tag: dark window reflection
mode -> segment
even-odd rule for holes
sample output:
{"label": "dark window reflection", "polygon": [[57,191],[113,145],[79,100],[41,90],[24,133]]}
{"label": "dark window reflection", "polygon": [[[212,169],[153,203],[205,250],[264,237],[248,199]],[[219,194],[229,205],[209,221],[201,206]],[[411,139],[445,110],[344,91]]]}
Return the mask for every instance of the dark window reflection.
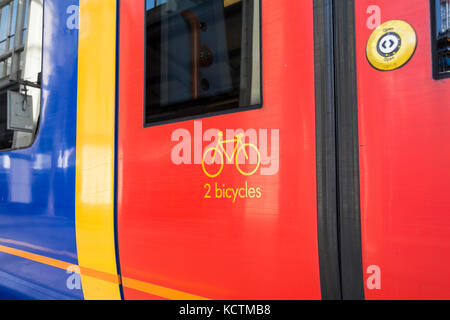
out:
{"label": "dark window reflection", "polygon": [[147,124],[241,108],[260,105],[260,45],[259,0],[146,0],[146,102],[145,111]]}
{"label": "dark window reflection", "polygon": [[3,91],[4,92],[0,92],[0,150],[12,149],[13,142],[14,132],[10,130],[7,130],[7,93]]}
{"label": "dark window reflection", "polygon": [[437,78],[450,77],[450,0],[434,0],[433,6],[434,4],[435,27],[434,27],[436,36],[434,45],[435,65],[435,75]]}

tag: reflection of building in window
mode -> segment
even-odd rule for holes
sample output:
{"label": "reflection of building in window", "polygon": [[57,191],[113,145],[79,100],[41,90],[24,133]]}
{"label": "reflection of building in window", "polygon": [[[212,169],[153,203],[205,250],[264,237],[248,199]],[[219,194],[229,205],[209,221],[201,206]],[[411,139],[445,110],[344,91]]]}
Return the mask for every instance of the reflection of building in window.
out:
{"label": "reflection of building in window", "polygon": [[154,8],[163,4],[167,3],[167,0],[146,0],[146,10],[150,10]]}
{"label": "reflection of building in window", "polygon": [[260,0],[146,0],[146,89],[145,93],[146,109],[146,125],[188,118],[244,110],[261,106],[260,21]]}
{"label": "reflection of building in window", "polygon": [[[36,129],[39,115],[40,103],[40,80],[42,53],[43,0],[0,0],[0,150],[22,148],[27,147],[32,143]],[[19,130],[8,130],[7,107],[7,91],[14,91],[32,97],[32,109],[34,128],[32,133]]]}
{"label": "reflection of building in window", "polygon": [[438,71],[440,75],[450,75],[450,0],[437,0],[437,10],[436,29],[437,33],[436,52],[438,63]]}
{"label": "reflection of building in window", "polygon": [[2,1],[0,12],[0,78],[12,75],[15,77],[17,72],[23,68],[23,53],[26,36],[26,32],[28,25],[29,1],[10,0],[8,1]]}

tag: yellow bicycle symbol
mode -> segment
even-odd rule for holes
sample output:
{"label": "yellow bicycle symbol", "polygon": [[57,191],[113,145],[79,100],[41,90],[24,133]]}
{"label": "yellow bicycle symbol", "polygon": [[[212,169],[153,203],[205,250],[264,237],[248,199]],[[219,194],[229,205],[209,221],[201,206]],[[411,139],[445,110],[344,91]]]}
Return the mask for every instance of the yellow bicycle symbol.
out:
{"label": "yellow bicycle symbol", "polygon": [[[218,141],[215,147],[211,147],[204,152],[202,160],[202,166],[205,173],[208,177],[213,178],[219,176],[223,169],[224,165],[224,154],[229,161],[231,161],[235,155],[235,162],[237,170],[243,175],[248,176],[255,174],[259,167],[261,163],[261,157],[258,148],[254,145],[250,143],[244,143],[243,138],[245,134],[238,134],[235,139],[229,140],[223,140],[223,132],[219,132],[218,137]],[[251,171],[247,172],[241,168],[238,160],[240,153],[244,154],[246,160],[249,160],[249,156],[246,150],[247,147],[256,151],[257,157],[256,167]],[[213,152],[212,162],[210,163],[214,164],[217,156],[219,156],[221,160],[219,170],[215,173],[211,173],[206,169],[205,162],[205,157],[211,152]],[[231,143],[235,143],[233,154],[229,156],[224,147],[227,143]]]}

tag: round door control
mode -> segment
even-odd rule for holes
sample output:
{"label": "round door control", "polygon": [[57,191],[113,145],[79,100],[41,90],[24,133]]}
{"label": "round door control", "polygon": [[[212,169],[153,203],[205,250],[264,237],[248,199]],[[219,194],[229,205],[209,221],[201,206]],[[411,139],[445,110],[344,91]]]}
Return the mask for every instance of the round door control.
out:
{"label": "round door control", "polygon": [[397,20],[392,20],[380,25],[372,34],[367,44],[366,52],[367,58],[372,67],[378,70],[385,71],[391,71],[400,68],[410,61],[415,52],[417,45],[417,36],[413,27],[405,21]]}

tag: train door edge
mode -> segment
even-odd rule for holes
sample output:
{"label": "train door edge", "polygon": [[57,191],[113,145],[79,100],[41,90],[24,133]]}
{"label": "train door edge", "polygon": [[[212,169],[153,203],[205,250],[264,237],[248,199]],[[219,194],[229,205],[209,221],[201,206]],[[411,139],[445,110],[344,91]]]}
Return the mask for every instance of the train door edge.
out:
{"label": "train door edge", "polygon": [[329,300],[347,299],[358,300],[364,299],[364,294],[361,237],[359,172],[358,127],[356,74],[355,11],[353,0],[314,0],[315,67],[316,114],[317,186],[317,201],[319,257],[322,298]]}

